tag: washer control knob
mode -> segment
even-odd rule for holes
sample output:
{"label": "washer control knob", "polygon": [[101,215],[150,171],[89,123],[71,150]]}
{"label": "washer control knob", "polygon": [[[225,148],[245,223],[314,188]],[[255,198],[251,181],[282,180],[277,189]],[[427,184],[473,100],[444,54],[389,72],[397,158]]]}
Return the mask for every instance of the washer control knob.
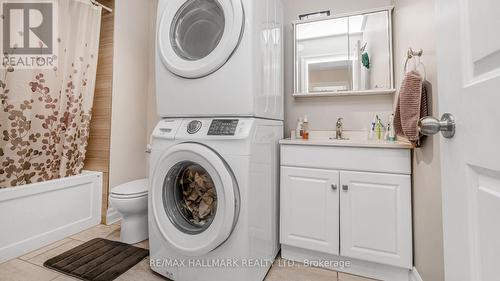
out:
{"label": "washer control knob", "polygon": [[189,123],[187,127],[187,132],[190,134],[194,134],[198,132],[201,128],[202,126],[202,122],[197,120],[194,120]]}

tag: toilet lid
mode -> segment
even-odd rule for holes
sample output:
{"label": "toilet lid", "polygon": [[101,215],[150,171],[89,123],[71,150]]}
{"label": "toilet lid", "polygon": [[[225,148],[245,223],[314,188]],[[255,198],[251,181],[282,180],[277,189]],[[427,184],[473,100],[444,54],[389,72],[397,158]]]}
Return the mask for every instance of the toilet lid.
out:
{"label": "toilet lid", "polygon": [[112,195],[131,196],[135,196],[143,194],[146,194],[148,191],[148,179],[142,179],[130,182],[118,186],[112,189],[111,192]]}

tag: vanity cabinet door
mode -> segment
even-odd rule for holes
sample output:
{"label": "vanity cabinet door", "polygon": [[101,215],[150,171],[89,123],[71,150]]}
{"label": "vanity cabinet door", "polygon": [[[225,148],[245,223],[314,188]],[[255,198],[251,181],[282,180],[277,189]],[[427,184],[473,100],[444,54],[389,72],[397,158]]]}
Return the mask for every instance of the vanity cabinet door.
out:
{"label": "vanity cabinet door", "polygon": [[339,196],[340,192],[338,171],[288,167],[281,167],[281,213],[280,221],[281,225],[280,242],[283,244],[335,255],[339,255]]}
{"label": "vanity cabinet door", "polygon": [[341,256],[348,257],[406,268],[412,268],[411,192],[411,177],[407,175],[398,175],[358,172],[341,172],[340,218],[341,232]]}

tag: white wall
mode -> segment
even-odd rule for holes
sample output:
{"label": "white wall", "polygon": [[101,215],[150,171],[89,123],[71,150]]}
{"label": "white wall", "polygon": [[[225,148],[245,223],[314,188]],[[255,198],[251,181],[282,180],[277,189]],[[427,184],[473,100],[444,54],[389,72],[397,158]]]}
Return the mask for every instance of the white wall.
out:
{"label": "white wall", "polygon": [[[444,281],[444,269],[442,223],[440,152],[439,137],[427,138],[421,148],[415,148],[413,164],[413,213],[414,235],[414,264],[424,281]],[[403,78],[405,56],[409,46],[417,49],[422,48],[424,52],[422,61],[425,65],[428,80],[433,84],[433,116],[438,117],[438,101],[436,63],[435,4],[435,0],[394,0],[395,9],[394,14],[394,35],[395,57],[396,85],[400,85]]]}
{"label": "white wall", "polygon": [[387,6],[391,5],[391,0],[357,0],[353,1],[311,0],[307,1],[301,0],[283,0],[285,9],[285,25],[284,29],[285,49],[285,122],[285,135],[290,136],[290,130],[295,129],[297,118],[307,114],[309,118],[310,128],[314,130],[331,130],[335,128],[335,122],[338,117],[344,117],[345,129],[368,129],[370,123],[375,113],[386,113],[383,115],[389,115],[393,109],[393,96],[351,97],[320,98],[308,99],[294,99],[291,94],[293,93],[293,36],[291,23],[296,20],[300,14],[324,10],[330,10],[335,14],[362,10]]}
{"label": "white wall", "polygon": [[158,0],[148,0],[151,1],[151,9],[150,11],[152,15],[151,17],[150,24],[149,39],[152,43],[150,47],[150,59],[151,63],[148,70],[149,76],[149,88],[147,106],[147,135],[146,137],[149,144],[151,134],[153,131],[159,120],[157,112],[156,103],[156,97],[155,93],[156,89],[155,82],[155,54],[156,26],[156,17]]}
{"label": "white wall", "polygon": [[149,70],[152,62],[150,49],[153,42],[150,37],[151,20],[156,16],[151,16],[153,1],[119,0],[115,2],[114,15],[115,13],[113,80],[112,114],[111,131],[110,170],[110,188],[131,180],[147,177],[147,158],[145,153],[147,142],[148,105],[151,77]]}
{"label": "white wall", "polygon": [[[150,64],[148,70],[148,78],[149,76],[148,85],[149,88],[147,98],[147,131],[146,140],[149,145],[151,136],[155,127],[160,119],[157,114],[156,101],[156,94],[155,71],[155,64],[156,30],[156,19],[158,0],[147,0],[151,2],[150,11],[151,17],[150,22],[150,26],[148,34],[149,39],[148,39],[151,43],[149,47],[149,56]],[[149,154],[148,156],[147,168],[149,172]]]}

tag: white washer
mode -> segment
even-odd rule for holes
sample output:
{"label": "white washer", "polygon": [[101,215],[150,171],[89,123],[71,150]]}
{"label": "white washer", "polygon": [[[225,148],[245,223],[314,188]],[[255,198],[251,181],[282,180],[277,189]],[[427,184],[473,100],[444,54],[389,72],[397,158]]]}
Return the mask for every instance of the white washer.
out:
{"label": "white washer", "polygon": [[[158,124],[153,134],[151,162],[149,209],[149,226],[151,266],[153,270],[173,280],[184,281],[227,281],[225,280],[258,281],[263,280],[279,250],[278,231],[278,140],[282,138],[282,122],[269,120],[249,118],[224,118],[220,119],[165,119]],[[216,195],[212,210],[202,221],[193,220],[195,212],[190,211],[186,203],[190,193],[185,191],[187,187],[201,187],[192,182],[193,172],[203,183],[212,182],[208,186],[214,186]]]}
{"label": "white washer", "polygon": [[156,91],[158,112],[161,117],[224,116],[247,116],[283,120],[283,53],[283,34],[282,0],[257,1],[253,0],[159,0],[157,20],[156,67]]}

